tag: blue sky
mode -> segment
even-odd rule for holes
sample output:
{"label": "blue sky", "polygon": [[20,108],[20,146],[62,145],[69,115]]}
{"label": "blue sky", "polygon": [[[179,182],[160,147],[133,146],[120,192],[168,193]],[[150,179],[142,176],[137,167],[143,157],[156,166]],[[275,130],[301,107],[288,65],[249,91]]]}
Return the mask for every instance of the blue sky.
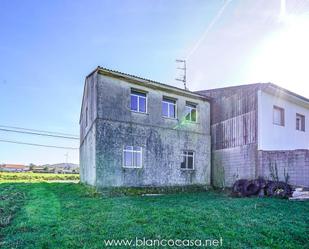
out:
{"label": "blue sky", "polygon": [[[205,89],[230,85],[270,81],[309,97],[307,69],[300,65],[286,63],[278,65],[277,61],[282,61],[280,49],[290,51],[289,57],[300,39],[307,41],[309,29],[298,30],[294,28],[306,24],[309,5],[308,0],[286,1],[287,12],[297,18],[290,22],[279,20],[280,8],[280,0],[241,1],[201,0],[178,0],[162,1],[158,0],[88,1],[31,1],[1,0],[0,8],[0,125],[18,126],[29,128],[79,134],[79,113],[85,76],[98,65],[182,87],[180,83],[174,80],[177,74],[175,58],[188,58],[188,85],[191,90]],[[0,143],[0,163],[54,163],[64,161],[64,153],[69,152],[69,161],[78,162],[78,152],[3,143]],[[79,142],[0,132],[0,138],[27,142],[77,147]],[[209,26],[225,3],[225,7],[219,18],[208,31]],[[298,46],[297,55],[302,56],[309,54]],[[295,67],[289,74],[282,75],[282,69],[290,68]],[[283,38],[286,42],[279,49],[277,45]],[[199,45],[189,57],[188,56],[199,40]],[[277,50],[273,58],[268,52]],[[296,74],[297,82],[290,82]],[[293,34],[294,40],[285,40]],[[295,60],[301,62],[296,55]],[[277,68],[269,70],[273,65]],[[271,65],[264,62],[268,60]]]}

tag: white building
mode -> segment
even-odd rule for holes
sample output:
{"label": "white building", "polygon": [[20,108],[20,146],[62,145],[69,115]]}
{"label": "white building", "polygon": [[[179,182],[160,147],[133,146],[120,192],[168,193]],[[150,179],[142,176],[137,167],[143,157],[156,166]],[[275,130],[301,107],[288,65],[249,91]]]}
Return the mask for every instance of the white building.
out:
{"label": "white building", "polygon": [[203,91],[197,93],[213,98],[211,111],[212,125],[212,177],[214,185],[224,186],[231,186],[236,179],[244,178],[251,179],[261,176],[267,178],[271,178],[270,169],[277,168],[280,180],[285,180],[288,176],[290,184],[309,187],[309,99],[282,88],[271,83],[260,83],[254,84],[222,88]]}

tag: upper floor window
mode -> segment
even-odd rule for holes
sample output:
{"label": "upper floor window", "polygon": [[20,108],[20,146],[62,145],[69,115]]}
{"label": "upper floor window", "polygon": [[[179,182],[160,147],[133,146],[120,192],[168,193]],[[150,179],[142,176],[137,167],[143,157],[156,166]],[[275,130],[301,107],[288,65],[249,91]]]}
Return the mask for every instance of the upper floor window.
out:
{"label": "upper floor window", "polygon": [[181,164],[181,169],[186,169],[193,170],[194,168],[194,152],[192,151],[183,151],[183,160]]}
{"label": "upper floor window", "polygon": [[277,125],[284,126],[285,124],[284,109],[280,107],[276,106],[274,106],[273,109],[273,123]]}
{"label": "upper floor window", "polygon": [[123,167],[132,168],[141,168],[142,166],[142,148],[138,146],[125,146],[123,152]]}
{"label": "upper floor window", "polygon": [[137,112],[146,113],[147,111],[147,98],[146,93],[136,91],[132,90],[131,91],[131,110]]}
{"label": "upper floor window", "polygon": [[296,116],[296,130],[303,131],[305,131],[305,116],[297,113]]}
{"label": "upper floor window", "polygon": [[164,97],[162,101],[162,113],[163,117],[176,118],[176,101],[171,99],[169,99]]}
{"label": "upper floor window", "polygon": [[190,103],[186,103],[185,110],[185,118],[187,121],[196,122],[197,120],[197,105],[195,104]]}

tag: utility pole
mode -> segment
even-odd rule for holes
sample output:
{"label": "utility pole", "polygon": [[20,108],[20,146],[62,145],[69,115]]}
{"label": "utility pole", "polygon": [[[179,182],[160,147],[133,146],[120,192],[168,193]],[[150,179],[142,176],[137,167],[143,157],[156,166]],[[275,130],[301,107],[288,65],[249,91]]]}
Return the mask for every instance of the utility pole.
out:
{"label": "utility pole", "polygon": [[176,63],[182,63],[182,67],[178,67],[176,68],[183,71],[183,74],[181,78],[176,78],[177,81],[179,81],[183,82],[184,86],[184,89],[187,90],[188,90],[186,82],[186,69],[187,71],[186,64],[186,60],[178,59],[176,59]]}
{"label": "utility pole", "polygon": [[69,156],[68,151],[65,155],[64,153],[66,166],[68,166],[68,158]]}

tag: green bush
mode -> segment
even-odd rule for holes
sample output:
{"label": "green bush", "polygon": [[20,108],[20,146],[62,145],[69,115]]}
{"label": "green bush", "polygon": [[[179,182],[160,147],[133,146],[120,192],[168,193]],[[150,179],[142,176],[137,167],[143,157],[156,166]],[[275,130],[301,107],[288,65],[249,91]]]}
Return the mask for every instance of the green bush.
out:
{"label": "green bush", "polygon": [[60,180],[58,181],[65,180],[79,180],[79,175],[77,174],[62,174],[42,173],[22,172],[18,173],[6,172],[0,172],[0,182],[10,182],[19,181],[34,182],[47,181]]}

